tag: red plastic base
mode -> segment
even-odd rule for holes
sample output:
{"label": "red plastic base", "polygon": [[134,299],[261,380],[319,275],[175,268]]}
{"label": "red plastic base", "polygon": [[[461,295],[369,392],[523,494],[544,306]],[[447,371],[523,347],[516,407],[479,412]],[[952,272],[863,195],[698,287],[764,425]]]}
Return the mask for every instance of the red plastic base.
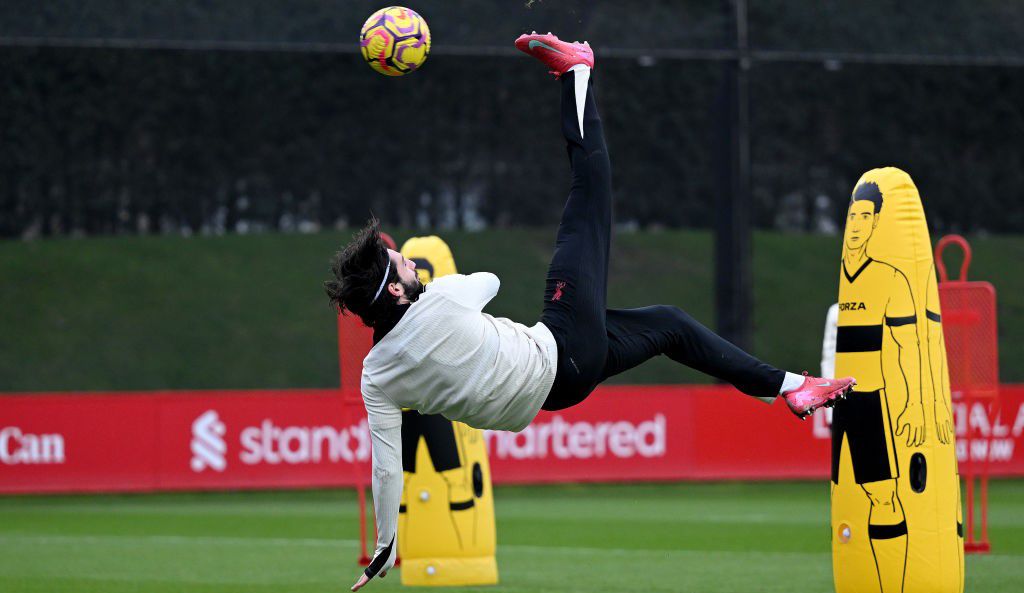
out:
{"label": "red plastic base", "polygon": [[990,542],[970,542],[964,544],[964,549],[966,553],[978,553],[983,554],[991,552],[991,546]]}

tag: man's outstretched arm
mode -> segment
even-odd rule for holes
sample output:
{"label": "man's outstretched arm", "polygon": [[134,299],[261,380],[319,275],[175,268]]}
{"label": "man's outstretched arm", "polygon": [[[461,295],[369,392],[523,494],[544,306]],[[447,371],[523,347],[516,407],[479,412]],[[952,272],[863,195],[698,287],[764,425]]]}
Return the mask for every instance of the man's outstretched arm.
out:
{"label": "man's outstretched arm", "polygon": [[[907,391],[905,408],[897,419],[896,435],[901,436],[906,431],[907,446],[919,446],[925,442],[926,432],[924,419],[921,364],[922,352],[917,326],[917,318],[910,286],[905,276],[897,271],[894,277],[894,292],[886,308],[885,321],[898,347],[898,363]],[[886,388],[888,394],[890,387],[887,381]]]}
{"label": "man's outstretched arm", "polygon": [[397,525],[403,486],[401,451],[401,410],[377,391],[364,376],[363,387],[364,401],[367,410],[372,446],[372,486],[377,536],[375,551],[370,564],[352,587],[352,591],[357,591],[375,576],[384,577],[389,569],[394,565],[397,553]]}

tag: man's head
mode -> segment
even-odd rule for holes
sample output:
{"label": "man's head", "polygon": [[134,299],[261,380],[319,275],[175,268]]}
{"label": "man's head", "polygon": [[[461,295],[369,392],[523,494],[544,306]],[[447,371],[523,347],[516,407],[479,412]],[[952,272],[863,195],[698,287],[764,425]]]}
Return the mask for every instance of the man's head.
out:
{"label": "man's head", "polygon": [[392,310],[399,305],[416,301],[424,289],[415,272],[415,263],[394,250],[388,249],[381,238],[379,221],[372,218],[332,260],[333,279],[323,282],[332,306],[340,312],[351,312],[359,316],[366,326],[375,327],[380,321],[390,319]]}
{"label": "man's head", "polygon": [[880,211],[882,207],[883,199],[879,186],[872,182],[865,182],[856,187],[851,198],[846,224],[844,245],[847,249],[852,251],[864,247],[871,236],[878,223]]}

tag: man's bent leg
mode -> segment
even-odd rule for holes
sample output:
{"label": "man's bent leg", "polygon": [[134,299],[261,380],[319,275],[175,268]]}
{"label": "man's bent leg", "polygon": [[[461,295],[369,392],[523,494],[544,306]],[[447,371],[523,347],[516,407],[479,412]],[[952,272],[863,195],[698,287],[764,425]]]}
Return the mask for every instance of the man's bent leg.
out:
{"label": "man's bent leg", "polygon": [[716,334],[676,307],[660,305],[636,309],[612,309],[607,311],[608,354],[601,381],[634,367],[660,354],[664,354],[675,361],[732,384],[744,393],[760,398],[773,398],[779,394],[785,372],[760,361]]}
{"label": "man's bent leg", "polygon": [[562,78],[562,126],[572,170],[572,185],[559,225],[554,253],[548,271],[541,321],[552,331],[559,346],[559,364],[554,387],[545,408],[560,409],[581,401],[599,381],[608,349],[605,317],[611,222],[611,198],[610,165],[594,95],[590,69],[583,67],[566,73]]}

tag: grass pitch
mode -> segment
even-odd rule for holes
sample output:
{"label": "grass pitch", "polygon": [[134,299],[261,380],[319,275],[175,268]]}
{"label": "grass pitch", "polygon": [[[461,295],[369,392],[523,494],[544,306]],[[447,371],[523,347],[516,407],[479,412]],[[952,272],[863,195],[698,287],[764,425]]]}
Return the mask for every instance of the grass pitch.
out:
{"label": "grass pitch", "polygon": [[[499,587],[458,589],[499,593],[578,592],[827,592],[832,590],[829,544],[828,488],[825,483],[609,485],[497,488]],[[6,593],[237,592],[345,592],[358,574],[356,502],[352,491],[273,492],[0,498],[0,590]],[[991,489],[993,555],[967,557],[967,591],[1016,592],[1024,585],[1024,480],[995,482]],[[397,572],[373,583],[367,591],[393,591],[401,588]]]}

